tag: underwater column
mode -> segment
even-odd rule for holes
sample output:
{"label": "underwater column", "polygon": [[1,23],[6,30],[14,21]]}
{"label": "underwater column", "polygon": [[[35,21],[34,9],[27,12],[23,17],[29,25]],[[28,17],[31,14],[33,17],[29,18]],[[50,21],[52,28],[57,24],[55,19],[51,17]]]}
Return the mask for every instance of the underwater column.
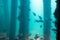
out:
{"label": "underwater column", "polygon": [[51,23],[51,0],[43,0],[43,4],[44,12],[44,40],[50,40],[50,35]]}
{"label": "underwater column", "polygon": [[60,36],[59,38],[60,34],[60,0],[56,0],[57,5],[56,9],[54,13],[55,19],[56,17],[55,25],[57,29],[57,37],[56,35],[57,40],[60,40]]}
{"label": "underwater column", "polygon": [[9,40],[15,40],[15,36],[16,28],[16,22],[17,10],[17,0],[11,0],[11,15],[10,26],[9,38]]}
{"label": "underwater column", "polygon": [[55,16],[59,16],[57,18],[57,23],[58,21],[57,26],[57,40],[60,40],[60,36],[59,38],[60,34],[60,0],[57,0],[57,10],[56,8],[57,12],[56,14],[58,14]]}
{"label": "underwater column", "polygon": [[20,0],[20,5],[21,3],[20,8],[21,12],[20,13],[18,18],[19,18],[20,25],[18,26],[20,27],[19,30],[19,40],[26,40],[27,39],[28,40],[29,26],[29,17],[30,5],[30,1],[28,0]]}
{"label": "underwater column", "polygon": [[9,25],[10,27],[9,22],[9,11],[8,4],[8,0],[1,0],[3,1],[4,9],[5,20],[4,21],[5,26],[4,30],[6,30],[8,36],[9,32]]}

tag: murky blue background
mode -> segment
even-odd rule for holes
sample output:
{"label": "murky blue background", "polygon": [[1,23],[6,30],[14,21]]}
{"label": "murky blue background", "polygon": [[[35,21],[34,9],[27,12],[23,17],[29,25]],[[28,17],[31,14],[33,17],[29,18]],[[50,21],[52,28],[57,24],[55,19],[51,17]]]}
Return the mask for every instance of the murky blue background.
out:
{"label": "murky blue background", "polygon": [[[32,39],[36,33],[39,33],[41,38],[42,36],[43,38],[43,33],[44,29],[43,31],[44,26],[44,24],[43,23],[39,23],[35,22],[35,19],[40,19],[38,18],[39,14],[42,18],[44,17],[43,14],[44,16],[43,11],[43,0],[30,0],[30,10],[31,8],[30,15],[30,20],[29,24],[30,22],[29,27],[29,33],[33,34],[31,35]],[[51,0],[51,15],[52,21],[55,21],[54,15],[53,14],[55,10],[56,6],[56,2],[55,1],[57,0]],[[4,24],[4,11],[4,7],[1,8],[0,6],[0,19],[3,20],[3,23],[1,24]],[[20,20],[16,19],[16,35],[18,35],[19,31],[19,21]],[[51,30],[51,34],[50,35],[51,40],[56,40],[56,33],[55,33]],[[10,22],[10,18],[11,14],[10,16],[11,4],[11,0],[8,0],[8,4],[7,4],[9,8],[8,7],[9,11],[8,9],[9,12],[8,17],[9,15],[9,20]],[[18,0],[18,2],[17,7],[18,5],[17,10],[17,17],[18,17],[20,10],[19,11],[20,1]],[[52,28],[50,29],[55,28],[55,24],[53,22],[51,25],[53,27],[50,27]],[[0,4],[3,5],[3,4],[2,0],[0,0]],[[34,17],[33,12],[36,13],[37,16],[35,16]],[[43,27],[41,29],[40,26],[41,24]],[[6,27],[2,28],[3,29]],[[2,17],[3,17],[3,18],[2,19]],[[44,19],[43,18],[43,20],[44,20]],[[3,26],[4,26],[5,25],[3,25]]]}

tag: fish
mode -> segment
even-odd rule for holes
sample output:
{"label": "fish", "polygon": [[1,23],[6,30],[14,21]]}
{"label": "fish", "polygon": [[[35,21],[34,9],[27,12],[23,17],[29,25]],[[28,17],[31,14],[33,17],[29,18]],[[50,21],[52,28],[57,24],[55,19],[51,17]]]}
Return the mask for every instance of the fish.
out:
{"label": "fish", "polygon": [[57,29],[53,28],[52,31],[57,31]]}
{"label": "fish", "polygon": [[39,23],[41,21],[38,20],[34,20]]}
{"label": "fish", "polygon": [[33,15],[36,16],[36,13],[33,12]]}
{"label": "fish", "polygon": [[42,28],[42,25],[40,25],[40,28]]}
{"label": "fish", "polygon": [[40,22],[45,22],[42,20],[40,20]]}
{"label": "fish", "polygon": [[37,22],[43,22],[43,20],[34,20]]}
{"label": "fish", "polygon": [[40,17],[38,18],[42,20],[42,17],[41,16],[37,16]]}
{"label": "fish", "polygon": [[53,28],[52,31],[54,31],[54,33],[57,33],[57,29]]}

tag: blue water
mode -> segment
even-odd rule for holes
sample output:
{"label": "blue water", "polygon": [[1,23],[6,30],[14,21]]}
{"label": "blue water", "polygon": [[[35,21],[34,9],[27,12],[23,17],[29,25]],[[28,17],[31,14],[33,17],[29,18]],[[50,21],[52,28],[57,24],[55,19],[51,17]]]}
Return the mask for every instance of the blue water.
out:
{"label": "blue water", "polygon": [[[44,21],[44,17],[43,14],[44,16],[43,9],[43,0],[30,0],[30,7],[31,11],[30,12],[30,16],[29,29],[29,33],[33,35],[31,35],[32,39],[35,35],[35,34],[39,33],[40,37],[43,37],[43,32],[44,30],[43,31],[44,25],[44,23],[38,23],[34,21],[37,19],[39,20],[39,17],[37,16],[41,16]],[[18,4],[17,7],[18,5],[17,10],[17,14],[16,18],[17,16],[16,23],[16,35],[18,35],[19,31],[19,23],[18,16],[20,11],[19,7],[20,5],[20,1],[18,0]],[[56,2],[55,1],[57,0],[51,0],[51,15],[52,21],[53,21],[57,20],[55,19],[53,14],[55,10],[56,6]],[[55,33],[51,30],[50,37],[51,40],[56,40],[56,33]],[[11,0],[8,0],[9,13],[9,17],[10,19],[10,15],[11,5]],[[0,9],[1,13],[0,17],[1,15],[5,15],[3,14],[4,12],[2,8],[1,7]],[[51,27],[52,26],[51,29],[52,29],[53,28],[55,28],[55,24],[53,23],[51,23]],[[33,14],[34,12],[36,15],[35,17]],[[40,25],[42,25],[42,28],[40,28]]]}
{"label": "blue water", "polygon": [[[39,23],[35,22],[35,19],[39,19],[38,16],[39,14],[41,16],[44,21],[43,16],[44,18],[43,14],[44,16],[43,11],[43,1],[41,0],[30,0],[30,9],[31,7],[30,16],[30,20],[29,29],[29,33],[33,34],[32,35],[31,37],[33,38],[36,33],[39,33],[41,38],[42,36],[43,38],[43,28],[45,27],[40,28],[40,25],[44,26],[43,23]],[[56,6],[56,2],[55,1],[57,0],[51,0],[51,15],[52,21],[55,21],[54,15],[53,14],[55,10]],[[56,40],[56,33],[55,33],[51,30],[51,34],[50,36],[51,40]],[[17,19],[17,26],[16,33],[18,33],[19,28],[18,24],[19,26],[19,21]],[[54,23],[50,24],[52,25],[51,29],[53,28],[55,28],[55,27]],[[33,15],[33,12],[36,13],[36,16]],[[18,7],[20,5],[18,2]],[[19,8],[18,11],[19,13]]]}
{"label": "blue water", "polygon": [[[38,16],[39,15],[43,18],[44,17],[43,14],[43,1],[41,0],[30,0],[30,9],[31,7],[30,16],[30,20],[31,20],[29,25],[29,29],[30,31],[28,32],[32,34],[31,38],[32,36],[33,38],[35,34],[38,33],[40,34],[40,37],[43,37],[43,28],[45,27],[40,28],[39,24],[40,25],[44,26],[43,25],[43,23],[39,23],[35,22],[35,19],[39,19]],[[55,1],[57,0],[51,0],[51,13],[52,21],[55,21],[54,15],[53,14],[55,10],[56,6],[56,2]],[[51,35],[50,36],[51,40],[56,40],[56,32],[55,34],[52,30],[51,32]],[[17,19],[17,26],[16,33],[18,34],[19,27],[18,24],[19,26],[19,21]],[[51,24],[52,26],[51,30],[53,28],[55,28],[55,27],[54,23]],[[37,16],[35,16],[34,17],[33,12],[36,13]],[[18,7],[20,5],[18,2]],[[19,13],[19,8],[18,11]]]}

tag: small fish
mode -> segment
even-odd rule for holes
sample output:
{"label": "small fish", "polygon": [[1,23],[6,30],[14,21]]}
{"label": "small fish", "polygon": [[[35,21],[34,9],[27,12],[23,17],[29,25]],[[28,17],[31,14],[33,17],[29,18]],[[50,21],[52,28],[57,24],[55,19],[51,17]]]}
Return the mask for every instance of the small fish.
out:
{"label": "small fish", "polygon": [[40,28],[42,28],[42,25],[40,25]]}
{"label": "small fish", "polygon": [[38,18],[42,20],[42,17],[41,16],[37,16],[40,17]]}
{"label": "small fish", "polygon": [[36,13],[33,12],[33,15],[36,16]]}
{"label": "small fish", "polygon": [[45,22],[42,20],[40,20],[40,22]]}
{"label": "small fish", "polygon": [[57,31],[57,29],[53,28],[52,31]]}
{"label": "small fish", "polygon": [[41,21],[38,20],[34,20],[39,23]]}
{"label": "small fish", "polygon": [[43,20],[34,20],[37,22],[43,22]]}

